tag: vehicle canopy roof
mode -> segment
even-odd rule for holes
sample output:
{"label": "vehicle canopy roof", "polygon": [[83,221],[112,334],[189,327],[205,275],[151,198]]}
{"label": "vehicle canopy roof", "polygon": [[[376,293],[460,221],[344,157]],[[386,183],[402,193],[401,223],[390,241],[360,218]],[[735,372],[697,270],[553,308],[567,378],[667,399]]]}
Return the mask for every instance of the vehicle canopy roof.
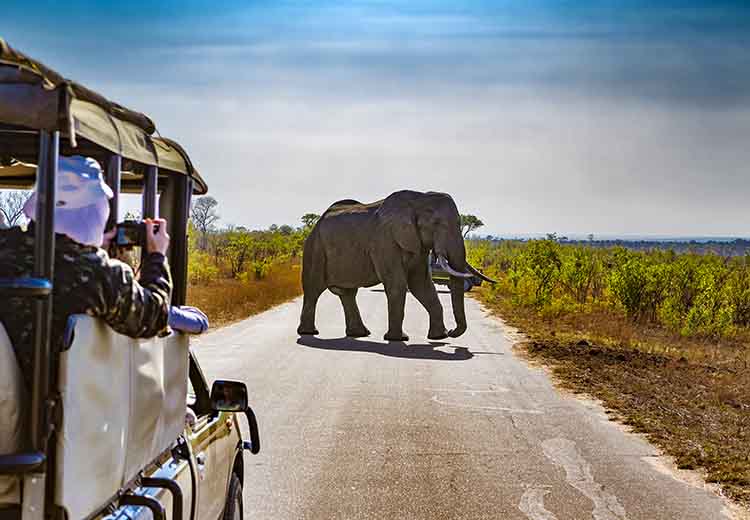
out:
{"label": "vehicle canopy roof", "polygon": [[129,171],[135,177],[141,177],[146,166],[157,166],[161,173],[186,175],[194,180],[194,194],[207,193],[207,185],[193,165],[186,151],[175,141],[159,136],[153,121],[147,116],[111,101],[80,84],[65,78],[54,70],[12,48],[0,37],[0,184],[7,186],[28,184],[33,171],[16,167],[12,169],[1,166],[16,166],[15,161],[35,163],[38,150],[38,130],[59,131],[65,139],[61,141],[61,153],[67,155],[77,154],[95,157],[103,163],[109,153],[123,156],[123,170]]}

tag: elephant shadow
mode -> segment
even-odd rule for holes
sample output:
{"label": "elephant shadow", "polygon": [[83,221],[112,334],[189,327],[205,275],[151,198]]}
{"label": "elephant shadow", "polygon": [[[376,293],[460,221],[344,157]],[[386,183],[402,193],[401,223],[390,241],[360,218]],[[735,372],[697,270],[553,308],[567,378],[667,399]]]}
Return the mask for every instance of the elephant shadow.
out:
{"label": "elephant shadow", "polygon": [[346,337],[339,338],[325,339],[312,336],[300,336],[297,341],[297,345],[313,348],[326,350],[376,353],[384,356],[400,358],[449,361],[464,361],[473,358],[474,354],[466,347],[456,347],[453,353],[443,352],[434,348],[449,344],[444,342],[430,342],[426,344],[410,344],[402,341],[378,342]]}
{"label": "elephant shadow", "polygon": [[[451,294],[450,290],[440,290],[436,289],[437,294]],[[370,289],[371,292],[376,292],[385,293],[385,290],[381,288],[377,288],[375,289]],[[407,293],[408,293],[412,292],[407,289]]]}

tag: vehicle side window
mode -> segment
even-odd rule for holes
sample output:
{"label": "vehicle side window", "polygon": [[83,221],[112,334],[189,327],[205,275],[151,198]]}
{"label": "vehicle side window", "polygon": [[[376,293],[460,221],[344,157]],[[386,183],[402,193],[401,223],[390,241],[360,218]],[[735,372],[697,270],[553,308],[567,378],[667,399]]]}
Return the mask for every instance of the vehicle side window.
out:
{"label": "vehicle side window", "polygon": [[187,404],[187,405],[192,408],[194,407],[197,400],[196,392],[195,391],[191,380],[188,378]]}
{"label": "vehicle side window", "polygon": [[210,395],[205,378],[200,367],[191,352],[189,370],[188,405],[198,417],[208,415],[212,412],[210,400]]}

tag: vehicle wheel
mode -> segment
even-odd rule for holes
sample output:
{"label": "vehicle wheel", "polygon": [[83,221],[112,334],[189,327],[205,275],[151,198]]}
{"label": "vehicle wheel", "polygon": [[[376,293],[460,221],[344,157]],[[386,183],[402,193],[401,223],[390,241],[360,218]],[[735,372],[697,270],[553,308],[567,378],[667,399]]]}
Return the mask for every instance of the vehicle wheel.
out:
{"label": "vehicle wheel", "polygon": [[464,282],[464,291],[467,292],[471,291],[473,285],[471,281],[467,279],[465,279]]}
{"label": "vehicle wheel", "polygon": [[223,520],[243,520],[243,506],[242,485],[238,476],[233,473],[231,479],[226,502]]}

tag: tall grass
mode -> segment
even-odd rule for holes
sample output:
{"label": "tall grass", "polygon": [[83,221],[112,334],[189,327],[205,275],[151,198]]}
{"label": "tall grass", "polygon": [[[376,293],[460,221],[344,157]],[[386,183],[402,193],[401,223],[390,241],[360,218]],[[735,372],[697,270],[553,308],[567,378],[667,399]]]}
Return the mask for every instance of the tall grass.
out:
{"label": "tall grass", "polygon": [[524,242],[508,241],[499,242],[471,241],[468,250],[469,260],[500,281],[483,293],[484,300],[491,304],[503,306],[519,315],[556,324],[557,328],[579,329],[605,337],[653,346],[662,343],[666,349],[676,345],[697,346],[693,353],[706,354],[705,345],[726,345],[738,347],[746,352],[750,339],[750,256],[727,258],[712,254],[677,254],[669,250],[633,251],[618,247],[604,249],[578,245],[567,245],[549,239]]}
{"label": "tall grass", "polygon": [[302,291],[300,269],[302,244],[310,229],[306,226],[296,230],[289,226],[273,226],[266,230],[250,230],[232,227],[221,230],[211,230],[198,241],[199,235],[193,227],[189,244],[188,283],[188,303],[201,309],[207,314],[213,326],[218,326],[262,312],[273,306],[300,295]]}
{"label": "tall grass", "polygon": [[224,278],[215,278],[209,283],[191,283],[188,287],[188,304],[198,307],[206,313],[213,327],[233,322],[264,311],[301,294],[300,265],[298,261],[285,261],[272,264],[264,278],[246,277],[242,279]]}

